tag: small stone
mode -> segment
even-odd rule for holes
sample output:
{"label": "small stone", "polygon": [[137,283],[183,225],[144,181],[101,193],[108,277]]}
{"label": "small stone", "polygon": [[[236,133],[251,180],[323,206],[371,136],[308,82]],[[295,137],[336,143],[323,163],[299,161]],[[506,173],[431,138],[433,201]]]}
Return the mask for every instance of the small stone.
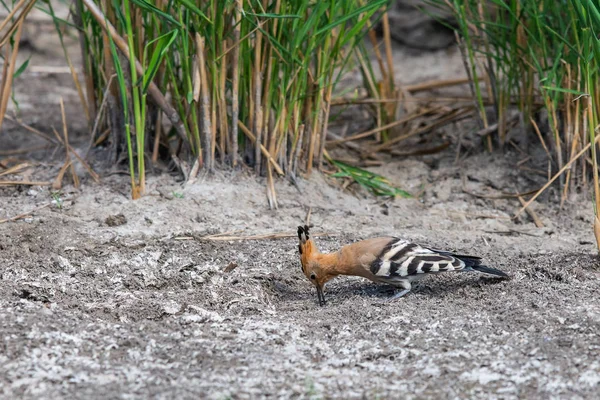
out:
{"label": "small stone", "polygon": [[238,266],[237,263],[233,262],[230,262],[226,268],[224,270],[225,273],[228,273],[234,270]]}
{"label": "small stone", "polygon": [[121,213],[120,212],[119,214],[108,216],[105,221],[106,225],[111,226],[109,227],[114,227],[123,225],[127,223],[127,220],[125,216]]}

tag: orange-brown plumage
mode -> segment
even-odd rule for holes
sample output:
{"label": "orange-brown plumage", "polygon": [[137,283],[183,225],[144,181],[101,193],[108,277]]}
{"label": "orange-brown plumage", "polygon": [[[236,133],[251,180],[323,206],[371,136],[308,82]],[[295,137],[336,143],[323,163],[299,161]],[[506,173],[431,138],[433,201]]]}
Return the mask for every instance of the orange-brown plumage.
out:
{"label": "orange-brown plumage", "polygon": [[404,289],[393,298],[400,297],[409,292],[411,288],[411,281],[417,280],[428,274],[449,271],[465,271],[476,270],[498,276],[509,277],[504,272],[482,265],[479,257],[459,255],[439,250],[434,250],[393,237],[380,237],[361,241],[344,246],[337,252],[326,254],[320,252],[314,242],[309,236],[309,226],[298,227],[298,234],[300,242],[299,248],[303,273],[316,287],[320,305],[325,303],[323,288],[326,282],[339,275],[361,276],[375,282],[387,283]]}

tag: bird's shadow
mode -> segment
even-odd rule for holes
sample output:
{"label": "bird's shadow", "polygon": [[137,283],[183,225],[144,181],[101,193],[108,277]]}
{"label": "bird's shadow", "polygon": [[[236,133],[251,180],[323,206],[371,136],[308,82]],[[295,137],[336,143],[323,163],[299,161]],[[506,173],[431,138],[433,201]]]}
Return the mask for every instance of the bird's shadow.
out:
{"label": "bird's shadow", "polygon": [[[483,276],[478,279],[467,279],[459,281],[436,281],[414,282],[410,293],[415,294],[423,294],[432,297],[444,297],[449,294],[458,292],[465,288],[481,286],[494,285],[506,282],[506,279],[483,277]],[[367,282],[357,282],[346,285],[338,285],[329,289],[326,294],[344,297],[349,297],[357,295],[382,299],[386,299],[397,293],[402,289],[390,285]]]}
{"label": "bird's shadow", "polygon": [[[480,276],[479,278],[471,277],[464,279],[434,279],[414,282],[410,294],[418,294],[434,298],[441,298],[459,292],[465,288],[469,288],[500,284],[507,280],[492,277]],[[360,280],[348,281],[340,280],[326,287],[325,295],[327,299],[336,299],[340,301],[352,298],[361,297],[385,300],[398,293],[400,289],[390,285]],[[274,280],[269,283],[269,289],[282,303],[295,302],[315,297],[314,287],[297,286],[294,282]],[[311,292],[308,295],[307,289]]]}

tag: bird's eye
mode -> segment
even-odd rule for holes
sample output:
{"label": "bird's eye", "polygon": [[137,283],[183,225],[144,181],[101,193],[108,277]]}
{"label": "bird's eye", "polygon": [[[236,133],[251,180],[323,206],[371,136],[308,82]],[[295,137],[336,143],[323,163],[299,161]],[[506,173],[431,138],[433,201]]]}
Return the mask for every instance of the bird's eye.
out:
{"label": "bird's eye", "polygon": [[315,273],[311,273],[310,278],[311,280],[315,280],[316,279],[316,275]]}

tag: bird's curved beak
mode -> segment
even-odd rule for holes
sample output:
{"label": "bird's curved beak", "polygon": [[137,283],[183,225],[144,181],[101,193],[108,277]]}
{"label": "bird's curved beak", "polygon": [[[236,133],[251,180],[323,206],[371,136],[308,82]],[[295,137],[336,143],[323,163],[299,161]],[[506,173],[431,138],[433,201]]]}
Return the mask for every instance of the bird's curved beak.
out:
{"label": "bird's curved beak", "polygon": [[320,306],[324,306],[326,304],[322,285],[318,285],[318,283],[316,286],[318,299],[319,303]]}

